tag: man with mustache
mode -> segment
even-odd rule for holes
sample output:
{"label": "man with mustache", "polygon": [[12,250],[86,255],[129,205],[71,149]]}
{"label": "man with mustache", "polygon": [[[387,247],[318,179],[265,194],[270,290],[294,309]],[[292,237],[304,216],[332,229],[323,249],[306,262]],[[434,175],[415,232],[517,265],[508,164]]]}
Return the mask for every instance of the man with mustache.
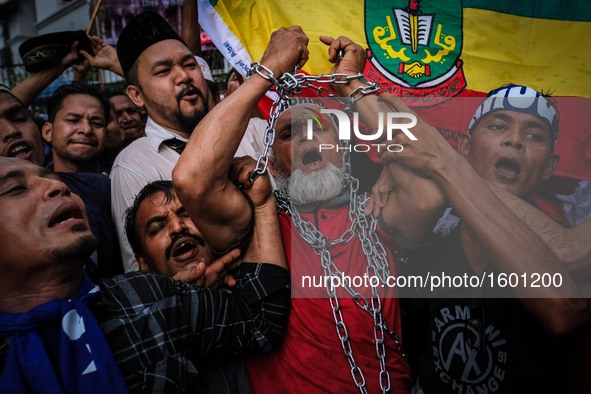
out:
{"label": "man with mustache", "polygon": [[109,94],[109,101],[115,113],[118,122],[123,132],[123,146],[126,146],[136,139],[144,135],[144,125],[142,120],[141,111],[123,91],[116,91]]}
{"label": "man with mustache", "polygon": [[[117,55],[124,75],[128,83],[127,94],[138,107],[144,107],[148,115],[145,131],[145,136],[133,142],[119,154],[114,163],[111,172],[112,188],[113,218],[116,223],[126,271],[137,269],[137,264],[125,236],[123,225],[123,215],[141,188],[151,181],[161,179],[171,179],[172,170],[195,127],[213,107],[214,103],[199,65],[191,51],[179,36],[162,17],[155,13],[145,12],[131,19],[120,34],[117,45]],[[285,56],[277,46],[274,56]],[[244,233],[249,229],[243,227]]]}
{"label": "man with mustache", "polygon": [[151,181],[161,179],[170,179],[170,174],[180,154],[182,147],[196,125],[207,113],[212,103],[206,99],[209,95],[205,81],[197,62],[189,49],[177,34],[162,17],[155,13],[145,12],[131,19],[121,32],[118,39],[117,50],[118,59],[128,84],[126,93],[136,106],[145,108],[148,115],[144,136],[134,141],[121,152],[114,161],[110,176],[112,184],[111,194],[113,219],[116,224],[121,247],[125,271],[137,270],[137,263],[125,235],[123,215],[141,188]]}
{"label": "man with mustache", "polygon": [[[213,286],[218,288],[228,271],[237,267],[238,250],[232,250],[229,254],[222,256],[216,255],[203,238],[202,234],[192,221],[176,196],[171,181],[159,180],[147,184],[136,197],[133,204],[126,213],[125,218],[126,233],[141,271],[155,272],[190,284],[208,287]],[[231,276],[226,279],[233,282]]]}
{"label": "man with mustache", "polygon": [[[136,197],[134,203],[126,213],[126,232],[138,262],[141,271],[155,272],[196,286],[212,288],[225,286],[233,287],[236,283],[235,278],[228,273],[239,265],[239,250],[235,249],[222,256],[216,255],[203,238],[202,234],[193,222],[176,196],[171,181],[153,181],[145,186]],[[252,186],[263,192],[258,194],[259,199],[254,202],[256,220],[251,241],[245,252],[245,261],[263,260],[268,261],[284,261],[285,257],[281,242],[278,223],[269,183],[262,180]],[[249,383],[241,357],[233,357],[219,362],[212,362],[201,366],[204,392],[227,393],[248,393]],[[254,195],[253,190],[249,190],[250,195]],[[261,207],[266,202],[267,208]]]}
{"label": "man with mustache", "polygon": [[144,392],[199,392],[204,379],[200,365],[235,354],[267,352],[280,341],[289,307],[289,277],[283,257],[277,259],[270,255],[267,263],[242,263],[236,275],[237,284],[230,295],[227,291],[197,288],[154,273],[131,273],[100,281],[97,287],[83,273],[84,261],[96,245],[96,239],[91,233],[82,203],[53,172],[20,159],[0,157],[0,210],[5,213],[0,225],[3,252],[0,256],[0,367],[0,392],[82,392],[105,393]]}

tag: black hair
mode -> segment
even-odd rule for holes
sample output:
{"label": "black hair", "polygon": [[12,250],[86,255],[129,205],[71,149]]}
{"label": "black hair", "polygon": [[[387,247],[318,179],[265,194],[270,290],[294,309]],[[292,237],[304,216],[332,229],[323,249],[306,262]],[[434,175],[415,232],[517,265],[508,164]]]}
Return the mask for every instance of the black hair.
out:
{"label": "black hair", "polygon": [[242,84],[244,81],[244,77],[234,68],[228,72],[226,76],[224,87],[225,88],[227,88],[228,83],[232,75],[232,74],[236,74],[237,77],[239,81],[239,84]]}
{"label": "black hair", "polygon": [[139,81],[138,71],[139,69],[139,58],[135,60],[135,61],[130,68],[125,76],[126,81],[129,85],[140,86]]}
{"label": "black hair", "polygon": [[103,92],[91,85],[75,82],[61,86],[53,93],[48,102],[47,107],[48,122],[54,123],[57,112],[63,108],[63,102],[65,98],[71,95],[80,94],[88,95],[96,98],[100,103],[104,112],[105,126],[110,122],[110,112],[111,106],[106,96]]}
{"label": "black hair", "polygon": [[106,92],[106,94],[109,99],[113,97],[120,96],[128,96],[127,93],[122,90],[111,90],[113,91]]}
{"label": "black hair", "polygon": [[157,180],[149,183],[136,195],[132,205],[125,211],[124,219],[125,223],[125,233],[130,246],[134,253],[141,253],[142,249],[136,230],[137,212],[145,199],[159,192],[164,193],[164,204],[167,204],[175,198],[174,191],[172,185],[172,181],[167,181]]}
{"label": "black hair", "polygon": [[209,90],[211,93],[215,103],[217,104],[219,101],[219,89],[216,83],[212,81],[206,79],[205,81]]}

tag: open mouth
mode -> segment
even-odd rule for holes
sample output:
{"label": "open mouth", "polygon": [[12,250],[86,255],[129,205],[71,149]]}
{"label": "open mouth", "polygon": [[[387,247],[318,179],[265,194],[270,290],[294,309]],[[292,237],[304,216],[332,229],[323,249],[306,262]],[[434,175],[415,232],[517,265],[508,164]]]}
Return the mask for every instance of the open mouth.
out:
{"label": "open mouth", "polygon": [[198,248],[198,246],[204,246],[204,242],[198,237],[194,235],[189,234],[180,237],[175,240],[172,245],[170,251],[170,257],[179,260],[184,260],[195,256]]}
{"label": "open mouth", "polygon": [[177,242],[177,243],[173,249],[172,253],[172,257],[177,257],[186,253],[196,248],[196,243],[191,241],[180,241],[182,242]]}
{"label": "open mouth", "polygon": [[521,170],[519,163],[512,159],[504,158],[497,161],[495,165],[496,171],[506,178],[511,178],[511,179],[516,177],[520,174]]}
{"label": "open mouth", "polygon": [[23,158],[27,157],[30,152],[32,152],[32,147],[29,143],[25,141],[21,141],[14,144],[7,150],[7,154],[6,154],[8,157]]}
{"label": "open mouth", "polygon": [[76,203],[72,202],[73,203],[65,203],[59,206],[54,212],[50,218],[49,222],[48,227],[52,228],[66,223],[72,221],[82,219],[83,217],[80,207]]}
{"label": "open mouth", "polygon": [[302,157],[302,164],[305,166],[311,166],[309,167],[319,164],[323,160],[321,155],[318,151],[314,150],[310,150],[310,151],[305,152],[303,156]]}
{"label": "open mouth", "polygon": [[178,98],[179,101],[185,98],[189,100],[193,100],[197,98],[198,96],[198,92],[196,88],[192,86],[188,86],[185,88],[179,93]]}

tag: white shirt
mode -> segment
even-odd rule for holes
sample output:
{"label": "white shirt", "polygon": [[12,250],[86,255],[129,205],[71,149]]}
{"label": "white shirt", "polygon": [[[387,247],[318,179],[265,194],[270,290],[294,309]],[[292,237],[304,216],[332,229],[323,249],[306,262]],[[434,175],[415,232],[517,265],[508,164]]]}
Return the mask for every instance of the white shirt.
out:
{"label": "white shirt", "polygon": [[[171,148],[163,144],[163,141],[174,138],[187,142],[188,140],[160,126],[148,117],[145,129],[145,136],[134,141],[119,153],[115,160],[110,174],[111,190],[112,214],[121,248],[123,264],[125,272],[138,270],[138,264],[127,238],[125,231],[124,213],[133,203],[135,197],[144,186],[150,182],[157,180],[171,180],[173,169],[177,162],[180,155]],[[244,137],[237,151],[236,156],[250,155],[256,160],[264,148],[263,138],[266,125],[266,121],[254,117],[249,123]]]}
{"label": "white shirt", "polygon": [[265,132],[268,122],[261,118],[254,117],[250,119],[247,129],[234,157],[250,156],[257,160],[264,151]]}

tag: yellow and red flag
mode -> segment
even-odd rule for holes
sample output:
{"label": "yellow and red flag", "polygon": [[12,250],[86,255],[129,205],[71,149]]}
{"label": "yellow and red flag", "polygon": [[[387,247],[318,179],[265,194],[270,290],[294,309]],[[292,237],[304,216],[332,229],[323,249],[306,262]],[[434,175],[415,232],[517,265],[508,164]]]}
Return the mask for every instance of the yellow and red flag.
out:
{"label": "yellow and red flag", "polygon": [[[326,46],[319,41],[319,35],[339,36],[344,35],[366,47],[368,56],[365,73],[385,90],[403,96],[429,99],[417,100],[416,105],[440,103],[450,97],[483,96],[489,91],[507,83],[527,85],[539,91],[550,92],[555,96],[573,96],[581,99],[569,101],[568,108],[561,108],[561,132],[556,150],[564,157],[556,173],[581,179],[591,179],[591,87],[591,40],[587,37],[591,29],[591,3],[586,1],[547,0],[543,1],[485,0],[356,0],[333,1],[301,0],[296,2],[267,0],[199,0],[199,23],[233,67],[245,74],[252,62],[260,60],[272,32],[282,26],[300,25],[309,37],[310,58],[303,70],[313,75],[327,73],[333,66],[328,62]],[[466,120],[449,124],[435,118],[431,119],[453,144],[458,132],[465,131]]]}

